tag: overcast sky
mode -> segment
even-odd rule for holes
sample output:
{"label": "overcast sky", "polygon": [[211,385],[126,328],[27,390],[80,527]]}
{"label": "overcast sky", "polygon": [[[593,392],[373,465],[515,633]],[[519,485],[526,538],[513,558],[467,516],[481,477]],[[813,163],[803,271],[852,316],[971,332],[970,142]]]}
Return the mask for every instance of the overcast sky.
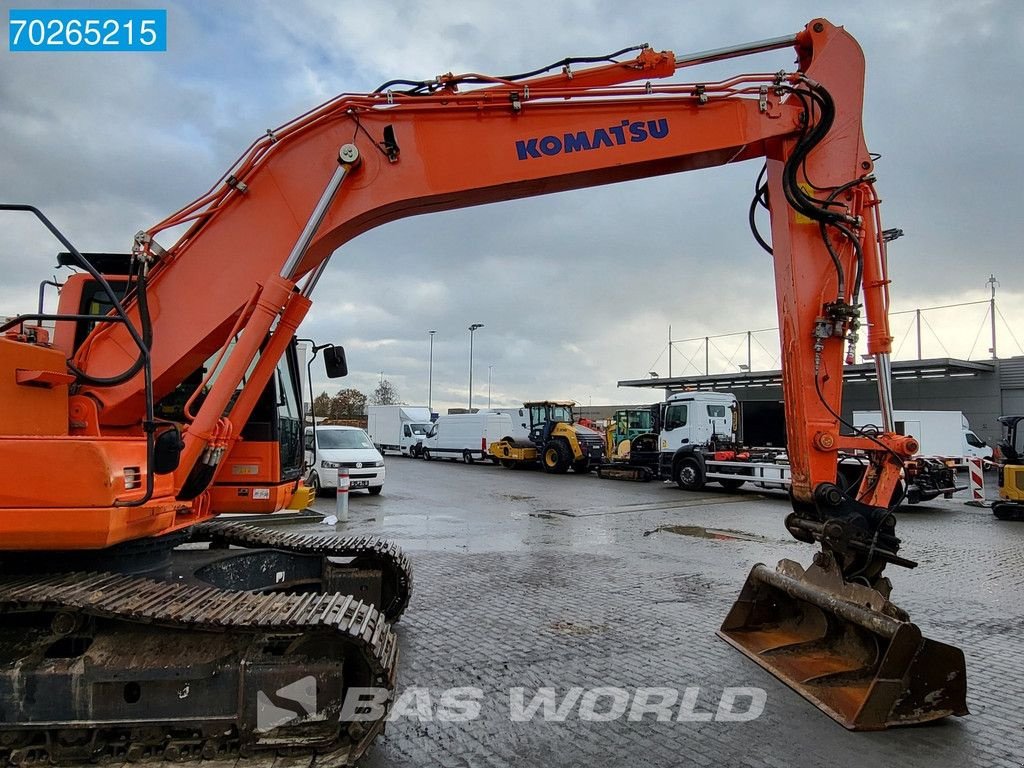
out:
{"label": "overcast sky", "polygon": [[[91,3],[77,0],[65,6],[167,7],[167,53],[0,53],[0,199],[42,207],[82,250],[128,250],[132,236],[205,191],[253,138],[340,92],[365,92],[392,78],[424,79],[446,71],[494,73],[529,70],[568,56],[604,54],[639,42],[683,53],[794,33],[819,14],[847,27],[865,49],[868,71],[864,124],[869,148],[883,156],[877,168],[885,225],[907,233],[889,248],[894,311],[986,299],[990,272],[999,279],[999,352],[1022,354],[1024,311],[1021,115],[1024,110],[1024,3],[1014,0],[752,2],[652,0],[629,7],[613,2],[443,1]],[[616,389],[616,380],[668,373],[667,326],[676,340],[776,326],[771,263],[749,234],[746,215],[758,162],[618,185],[406,219],[364,234],[340,249],[319,287],[302,335],[346,345],[352,374],[343,384],[371,392],[382,371],[407,403],[426,404],[429,330],[434,328],[433,399],[435,410],[467,404],[469,323],[485,324],[475,335],[474,406],[486,405],[489,365],[495,406],[546,396],[596,404],[650,400],[649,392]],[[34,309],[39,281],[53,275],[55,244],[32,220],[5,213],[0,240],[0,316]],[[984,305],[925,313],[924,356],[986,357],[989,344]],[[687,82],[792,67],[791,51],[782,51],[682,73]],[[746,360],[746,340],[737,336],[713,341],[710,369],[734,371]],[[702,342],[679,341],[672,360],[675,375],[704,369]],[[754,369],[779,366],[773,333],[758,333],[753,344]],[[917,354],[910,314],[892,319],[901,358]],[[16,1],[12,7],[61,7],[62,3]],[[0,2],[5,27],[11,2]]]}

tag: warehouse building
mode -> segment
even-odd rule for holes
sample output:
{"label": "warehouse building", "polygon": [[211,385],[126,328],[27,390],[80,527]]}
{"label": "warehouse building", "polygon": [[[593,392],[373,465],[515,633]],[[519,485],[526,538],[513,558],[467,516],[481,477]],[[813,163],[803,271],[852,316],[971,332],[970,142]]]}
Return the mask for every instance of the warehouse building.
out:
{"label": "warehouse building", "polygon": [[[977,435],[993,446],[1000,438],[999,415],[1024,413],[1024,355],[1000,360],[974,361],[945,358],[892,362],[894,403],[897,409],[963,411]],[[650,396],[651,403],[684,390],[712,390],[734,393],[741,403],[778,402],[782,400],[782,371],[774,370],[666,378],[653,378],[618,381],[619,387],[637,387],[658,390]],[[843,413],[844,419],[851,420],[853,410],[877,410],[877,384],[873,362],[845,366]]]}

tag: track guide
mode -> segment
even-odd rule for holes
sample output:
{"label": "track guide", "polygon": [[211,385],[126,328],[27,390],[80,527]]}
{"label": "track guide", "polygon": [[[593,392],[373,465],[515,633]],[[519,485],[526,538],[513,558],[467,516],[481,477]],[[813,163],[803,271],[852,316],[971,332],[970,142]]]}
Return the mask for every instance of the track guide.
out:
{"label": "track guide", "polygon": [[[74,573],[40,577],[0,577],[0,614],[4,625],[27,619],[50,621],[24,633],[27,661],[47,669],[40,679],[49,683],[46,651],[63,638],[76,638],[101,648],[103,639],[133,638],[133,647],[121,651],[130,662],[151,641],[196,641],[198,633],[210,633],[197,643],[211,650],[207,658],[196,658],[195,667],[180,648],[171,651],[187,657],[179,675],[193,674],[192,686],[213,685],[210,680],[235,674],[248,686],[234,716],[207,722],[200,700],[192,724],[184,717],[148,718],[145,723],[109,720],[95,714],[92,700],[88,706],[91,717],[58,717],[48,723],[36,717],[25,723],[25,713],[9,712],[0,721],[0,765],[28,766],[42,762],[62,763],[200,759],[218,762],[256,755],[330,754],[333,765],[354,763],[383,729],[386,715],[374,721],[340,722],[338,717],[345,690],[352,685],[394,689],[398,651],[396,638],[384,617],[371,605],[337,593],[279,594],[233,592],[206,586],[109,573]],[[329,690],[333,697],[318,703],[317,715],[307,721],[260,728],[253,687],[262,692],[273,681],[301,679],[305,675],[316,675],[315,691]],[[150,668],[142,672],[143,686],[160,670],[160,659],[146,659]],[[265,647],[275,641],[282,650],[267,655]],[[8,668],[3,685],[22,672]],[[217,671],[204,677],[203,662]],[[243,691],[228,691],[239,700]]]}
{"label": "track guide", "polygon": [[208,541],[215,545],[254,548],[272,548],[301,554],[318,555],[326,557],[354,558],[355,564],[378,568],[383,571],[383,604],[377,607],[391,623],[397,622],[408,606],[412,591],[413,577],[410,561],[399,546],[393,542],[373,537],[344,537],[328,534],[286,533],[242,522],[220,519],[196,525],[192,530],[192,541]]}

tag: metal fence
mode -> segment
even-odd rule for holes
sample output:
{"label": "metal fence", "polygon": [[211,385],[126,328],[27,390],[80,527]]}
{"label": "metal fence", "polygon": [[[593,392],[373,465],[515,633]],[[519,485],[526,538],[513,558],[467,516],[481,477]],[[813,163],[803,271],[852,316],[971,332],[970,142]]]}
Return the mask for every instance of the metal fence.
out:
{"label": "metal fence", "polygon": [[[968,360],[989,359],[1024,354],[1020,331],[1021,323],[1016,316],[1022,309],[1016,305],[1009,321],[996,301],[992,298],[895,312],[890,312],[890,331],[893,337],[893,360],[951,358]],[[667,341],[656,360],[642,375],[654,377],[704,375],[753,371],[776,370],[781,367],[779,332],[777,327],[675,339],[670,325]],[[863,358],[867,357],[866,336],[863,328],[857,352]]]}

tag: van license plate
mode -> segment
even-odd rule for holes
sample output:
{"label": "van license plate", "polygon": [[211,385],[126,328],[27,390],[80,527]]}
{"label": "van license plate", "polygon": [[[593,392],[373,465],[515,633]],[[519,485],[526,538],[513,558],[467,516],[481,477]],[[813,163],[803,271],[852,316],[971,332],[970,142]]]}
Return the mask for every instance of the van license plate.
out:
{"label": "van license plate", "polygon": [[351,488],[366,488],[370,485],[368,480],[352,480],[351,483]]}

